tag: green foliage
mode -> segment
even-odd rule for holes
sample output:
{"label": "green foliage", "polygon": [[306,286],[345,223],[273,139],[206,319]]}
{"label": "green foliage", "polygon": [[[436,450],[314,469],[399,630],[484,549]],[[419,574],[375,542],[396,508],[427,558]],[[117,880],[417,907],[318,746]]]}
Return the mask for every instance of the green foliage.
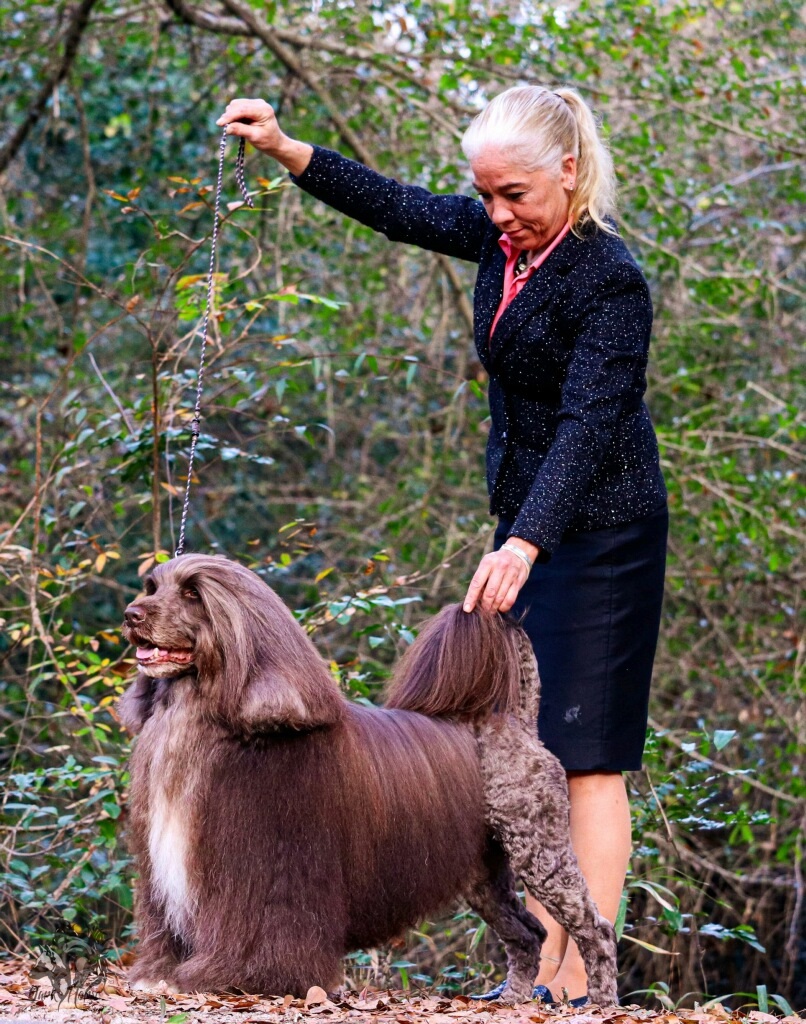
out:
{"label": "green foliage", "polygon": [[[631,777],[636,849],[620,922],[625,988],[641,988],[670,1008],[693,990],[753,999],[762,1010],[806,999],[796,867],[802,858],[804,726],[803,237],[803,90],[797,43],[804,12],[795,2],[638,4],[630,0],[583,0],[571,6],[408,2],[404,5],[254,4],[309,69],[317,88],[304,84],[256,40],[169,22],[166,11],[125,2],[97,5],[74,62],[0,183],[0,348],[3,357],[0,533],[3,777],[2,939],[10,950],[40,932],[54,913],[126,939],[132,883],[122,842],[126,747],[113,707],[132,665],[117,626],[146,569],[174,549],[182,500],[211,227],[219,115],[229,97],[259,94],[276,103],[288,133],[350,152],[337,113],[381,170],[438,190],[469,188],[457,136],[485,97],[516,81],[576,84],[602,117],[621,183],[623,235],[650,278],[656,310],[649,397],[670,490],[672,536],[645,772]],[[189,547],[226,552],[264,575],[312,634],[346,693],[372,701],[423,616],[461,595],[491,534],[484,493],[485,387],[457,290],[470,294],[471,268],[456,264],[453,281],[432,255],[389,243],[301,195],[260,155],[248,155],[246,177],[256,210],[237,200],[229,153]],[[372,951],[354,960],[357,974],[458,991],[492,972],[498,953],[475,917],[462,914],[411,935],[408,951]],[[21,124],[56,55],[68,8],[29,0],[0,0],[5,48],[0,87],[9,126]]]}

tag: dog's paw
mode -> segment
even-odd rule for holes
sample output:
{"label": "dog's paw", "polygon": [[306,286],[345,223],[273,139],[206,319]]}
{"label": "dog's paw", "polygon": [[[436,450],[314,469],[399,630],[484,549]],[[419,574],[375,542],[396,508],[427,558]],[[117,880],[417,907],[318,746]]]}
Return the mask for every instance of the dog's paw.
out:
{"label": "dog's paw", "polygon": [[512,1006],[522,1004],[531,1001],[533,988],[531,982],[526,985],[521,986],[507,982],[501,993],[496,1000],[496,1005],[503,1005]]}
{"label": "dog's paw", "polygon": [[345,983],[343,983],[336,988],[327,992],[328,999],[332,1002],[339,1004],[347,1000],[351,994],[352,989]]}
{"label": "dog's paw", "polygon": [[146,978],[142,978],[129,983],[129,988],[131,992],[155,995],[171,995],[179,993],[179,989],[175,986],[165,980],[154,980]]}

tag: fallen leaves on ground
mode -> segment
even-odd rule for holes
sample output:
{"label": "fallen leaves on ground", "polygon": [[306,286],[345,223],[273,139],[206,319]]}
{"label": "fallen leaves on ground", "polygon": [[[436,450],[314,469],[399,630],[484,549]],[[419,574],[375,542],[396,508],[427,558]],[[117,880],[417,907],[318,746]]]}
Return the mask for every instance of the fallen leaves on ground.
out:
{"label": "fallen leaves on ground", "polygon": [[0,973],[0,1024],[11,1021],[20,1024],[39,1021],[55,1024],[241,1024],[302,1024],[315,1017],[323,1018],[318,1024],[505,1024],[707,1024],[802,1024],[805,1018],[798,1016],[780,1017],[756,1011],[740,1014],[718,1004],[671,1011],[628,1006],[576,1010],[570,1007],[550,1009],[537,1002],[511,1007],[493,1003],[476,1003],[466,996],[448,997],[411,995],[400,991],[365,990],[332,1000],[324,990],[314,985],[302,999],[289,995],[271,998],[239,994],[161,994],[130,993],[124,972],[113,967],[103,987],[83,994],[72,994],[60,1004],[47,991],[33,992],[28,964],[20,964],[18,968]]}

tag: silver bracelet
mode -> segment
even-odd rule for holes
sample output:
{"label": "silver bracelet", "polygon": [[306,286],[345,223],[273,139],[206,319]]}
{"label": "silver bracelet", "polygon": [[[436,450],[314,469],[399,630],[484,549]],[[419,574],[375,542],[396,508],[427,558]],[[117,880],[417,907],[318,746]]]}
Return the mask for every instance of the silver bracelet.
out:
{"label": "silver bracelet", "polygon": [[506,550],[514,553],[526,566],[530,573],[534,563],[525,552],[516,546],[508,543],[505,543],[500,550]]}

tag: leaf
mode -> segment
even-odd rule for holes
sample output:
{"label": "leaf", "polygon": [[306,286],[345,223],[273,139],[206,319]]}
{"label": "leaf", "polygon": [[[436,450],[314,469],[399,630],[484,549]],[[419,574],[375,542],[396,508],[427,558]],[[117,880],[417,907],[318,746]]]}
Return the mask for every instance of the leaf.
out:
{"label": "leaf", "polygon": [[476,928],[469,947],[470,951],[474,951],[486,933],[487,929],[486,922],[482,921],[481,920],[477,928]]}
{"label": "leaf", "polygon": [[125,998],[119,995],[110,995],[104,994],[102,998],[102,1005],[122,1012],[131,1012],[133,1000]]}
{"label": "leaf", "polygon": [[713,741],[716,748],[719,751],[725,748],[728,744],[737,734],[737,730],[715,730],[713,737]]}
{"label": "leaf", "polygon": [[206,281],[208,275],[204,274],[197,274],[195,275],[187,275],[180,278],[176,284],[176,289],[180,291],[184,290],[200,282]]}
{"label": "leaf", "polygon": [[317,986],[312,986],[307,991],[304,1002],[306,1009],[318,1005],[327,1001],[328,997],[325,990]]}
{"label": "leaf", "polygon": [[192,201],[184,206],[178,213],[181,214],[194,209],[202,208],[206,208],[207,204],[201,201]]}
{"label": "leaf", "polygon": [[623,935],[629,900],[627,893],[623,892],[620,899],[619,906],[614,927],[617,939],[620,939]]}
{"label": "leaf", "polygon": [[664,891],[674,900],[674,895],[666,888],[658,884],[642,880],[631,883],[631,887],[643,889],[648,892],[666,909],[674,913],[678,912],[678,907],[665,898],[660,894],[660,890]]}
{"label": "leaf", "polygon": [[622,939],[632,942],[651,952],[666,956],[679,956],[680,953],[663,949],[629,934],[626,933],[622,935]]}
{"label": "leaf", "polygon": [[315,583],[319,583],[321,581],[334,571],[334,567],[328,567],[317,574],[314,581]]}
{"label": "leaf", "polygon": [[107,560],[107,555],[102,552],[96,558],[94,564],[94,568],[97,573],[101,573],[102,572]]}

